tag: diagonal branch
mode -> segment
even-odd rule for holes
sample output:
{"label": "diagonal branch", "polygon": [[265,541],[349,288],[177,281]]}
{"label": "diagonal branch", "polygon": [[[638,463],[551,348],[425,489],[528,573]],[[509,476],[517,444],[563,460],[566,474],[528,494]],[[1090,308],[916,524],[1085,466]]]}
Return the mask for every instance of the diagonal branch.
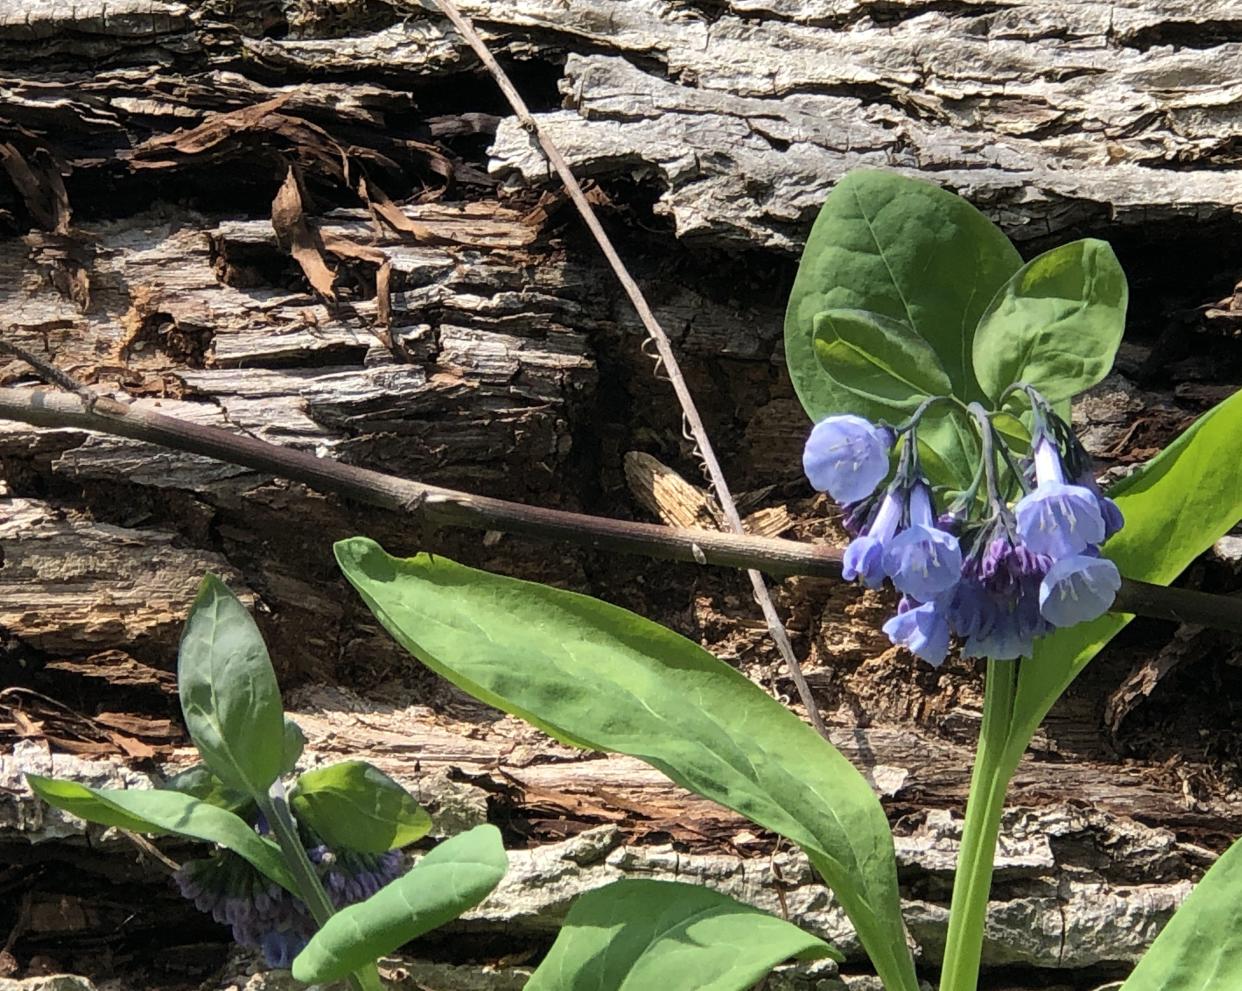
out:
{"label": "diagonal branch", "polygon": [[[493,77],[525,130],[537,140],[544,154],[564,184],[574,204],[625,291],[657,351],[681,408],[689,434],[702,460],[729,527],[736,535],[745,533],[736,505],[693,398],[685,381],[668,337],[656,318],[640,288],[629,272],[601,224],[580,184],[554,142],[542,131],[518,92],[468,18],[462,14],[453,0],[434,0]],[[789,671],[812,724],[826,738],[828,731],[761,573],[754,569],[747,569],[754,596],[762,611],[768,628]]]}
{"label": "diagonal branch", "polygon": [[[89,404],[78,396],[36,389],[0,388],[0,420],[20,421],[37,427],[98,431],[200,455],[302,483],[316,489],[390,511],[413,514],[432,523],[492,531],[683,562],[757,570],[776,576],[801,575],[840,578],[841,550],[789,540],[630,522],[526,505],[425,484],[342,463],[211,426],[202,425],[103,397]],[[1117,611],[1242,633],[1242,598],[1124,580],[1115,604]]]}

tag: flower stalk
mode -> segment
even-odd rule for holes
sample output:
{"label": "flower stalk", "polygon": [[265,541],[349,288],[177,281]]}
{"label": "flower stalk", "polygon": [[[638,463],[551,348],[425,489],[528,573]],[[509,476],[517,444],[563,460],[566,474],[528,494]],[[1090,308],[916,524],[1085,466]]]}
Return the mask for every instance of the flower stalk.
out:
{"label": "flower stalk", "polygon": [[[300,896],[310,911],[317,926],[322,927],[334,913],[335,909],[302,843],[289,806],[282,781],[278,778],[273,784],[267,796],[259,797],[257,803],[260,811],[267,821],[298,887]],[[383,991],[376,966],[372,964],[350,975],[349,981],[352,991]]]}
{"label": "flower stalk", "polygon": [[940,991],[977,991],[996,847],[1010,772],[1005,756],[1017,687],[1018,661],[988,660],[987,665],[982,723],[967,805],[951,903]]}

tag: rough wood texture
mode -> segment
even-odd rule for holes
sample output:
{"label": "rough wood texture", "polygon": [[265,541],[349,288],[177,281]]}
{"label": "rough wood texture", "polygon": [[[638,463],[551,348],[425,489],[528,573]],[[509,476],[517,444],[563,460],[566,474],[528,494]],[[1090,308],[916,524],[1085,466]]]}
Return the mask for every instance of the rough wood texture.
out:
{"label": "rough wood texture", "polygon": [[[708,521],[674,404],[640,348],[636,323],[548,183],[546,168],[444,20],[415,4],[386,0],[41,0],[0,5],[0,331],[108,394],[399,474],[535,502],[644,518],[685,509]],[[893,166],[939,180],[985,208],[1026,251],[1083,232],[1115,241],[1133,285],[1132,325],[1114,371],[1074,412],[1089,449],[1116,472],[1146,458],[1242,380],[1237,285],[1242,6],[1234,2],[970,0],[472,0],[465,4],[592,191],[672,336],[735,489],[756,493],[746,509],[804,539],[841,540],[827,504],[809,497],[797,467],[806,423],[781,367],[781,316],[796,253],[831,183],[854,165]],[[511,828],[516,871],[457,938],[513,937],[492,957],[541,947],[574,893],[622,875],[689,875],[775,910],[780,907],[856,952],[840,916],[797,858],[631,760],[580,756],[486,710],[417,669],[378,629],[334,571],[330,539],[365,530],[399,552],[429,547],[481,566],[600,594],[691,635],[780,695],[789,691],[739,576],[451,533],[432,534],[242,470],[110,438],[0,424],[0,684],[16,683],[0,704],[0,778],[0,884],[40,897],[48,929],[17,939],[18,965],[35,974],[26,947],[60,946],[93,977],[168,987],[214,980],[221,935],[168,892],[154,863],[82,844],[80,828],[41,817],[16,775],[22,766],[135,785],[180,746],[170,675],[181,620],[200,572],[217,570],[252,603],[319,760],[362,752],[421,792],[447,832],[491,814]],[[1014,987],[1094,986],[1135,956],[1209,861],[1242,827],[1232,711],[1236,643],[1142,623],[1083,674],[1020,769],[1005,833],[987,957]],[[871,773],[897,826],[913,938],[928,965],[940,954],[952,851],[979,705],[977,672],[960,664],[935,673],[890,649],[876,626],[891,602],[823,581],[789,581],[778,598],[840,746]],[[1219,590],[1238,587],[1237,552],[1224,545],[1188,576]],[[519,986],[521,970],[490,976],[439,967],[422,982],[444,987]],[[776,980],[771,987],[841,988],[828,976]],[[26,369],[2,362],[0,381],[27,381]],[[209,951],[166,946],[171,931]],[[17,911],[0,901],[0,934]]]}
{"label": "rough wood texture", "polygon": [[[1235,3],[902,3],[815,3],[672,5],[656,0],[620,4],[582,0],[555,4],[526,0],[508,16],[521,24],[590,39],[606,53],[569,56],[561,86],[569,109],[548,114],[541,122],[573,162],[589,173],[629,168],[655,183],[680,236],[711,236],[795,251],[829,188],[848,168],[870,165],[936,172],[938,180],[988,206],[1015,239],[1026,240],[1108,217],[1119,224],[1149,223],[1161,216],[1203,220],[1236,210],[1242,185],[1229,166],[1242,118],[1234,70],[1242,12]],[[547,168],[511,119],[502,125],[494,152],[497,170],[515,169],[529,179],[545,176]],[[1194,39],[1190,49],[1161,44]]]}

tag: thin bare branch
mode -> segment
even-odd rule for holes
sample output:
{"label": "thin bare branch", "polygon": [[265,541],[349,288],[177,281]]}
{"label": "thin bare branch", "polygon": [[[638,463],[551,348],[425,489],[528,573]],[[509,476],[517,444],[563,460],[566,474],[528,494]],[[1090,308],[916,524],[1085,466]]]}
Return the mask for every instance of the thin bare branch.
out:
{"label": "thin bare branch", "polygon": [[[729,528],[736,534],[746,533],[735,502],[668,337],[656,318],[640,288],[621,259],[569,165],[553,141],[541,129],[512,82],[494,57],[468,17],[462,14],[453,0],[435,0],[493,77],[525,130],[534,137],[563,183],[577,209],[625,291],[658,353],[660,361],[680,404],[689,434],[703,463]],[[828,731],[775,606],[762,574],[756,569],[747,569],[754,596],[761,609],[769,631],[789,671],[812,724],[826,738]]]}
{"label": "thin bare branch", "polygon": [[[13,420],[39,427],[98,431],[201,455],[291,480],[368,505],[414,515],[432,524],[453,525],[690,563],[756,570],[778,577],[796,575],[840,578],[841,550],[788,540],[705,530],[691,530],[604,518],[526,505],[425,484],[345,464],[214,427],[198,424],[101,397],[90,408],[77,396],[37,389],[0,388],[0,420]],[[1118,611],[1242,633],[1242,598],[1161,586],[1125,579],[1115,605]]]}

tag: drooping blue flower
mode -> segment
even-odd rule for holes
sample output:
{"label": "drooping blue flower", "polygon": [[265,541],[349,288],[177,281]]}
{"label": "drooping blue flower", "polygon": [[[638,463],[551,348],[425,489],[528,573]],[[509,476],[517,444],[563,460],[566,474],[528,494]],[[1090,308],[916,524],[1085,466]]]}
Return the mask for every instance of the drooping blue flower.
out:
{"label": "drooping blue flower", "polygon": [[[172,876],[182,895],[221,924],[230,926],[236,944],[261,949],[269,966],[287,968],[315,932],[315,924],[305,903],[259,873],[243,859],[228,851],[217,851],[205,858],[186,861]],[[315,845],[306,851],[337,909],[366,898],[403,873],[404,859],[399,850],[376,855]]]}
{"label": "drooping blue flower", "polygon": [[261,936],[260,948],[269,967],[288,970],[292,965],[293,961],[308,943],[308,938],[299,933],[288,930],[272,930]]}
{"label": "drooping blue flower", "polygon": [[935,602],[917,603],[904,596],[896,614],[884,624],[883,629],[893,644],[904,647],[916,656],[937,667],[942,663],[948,651],[950,632],[949,625],[943,604]]}
{"label": "drooping blue flower", "polygon": [[860,578],[868,588],[878,588],[886,576],[883,564],[885,546],[892,540],[903,515],[903,501],[897,488],[893,486],[885,495],[871,525],[847,546],[843,559],[842,575],[848,582]]}
{"label": "drooping blue flower", "polygon": [[1041,615],[1054,626],[1067,627],[1096,618],[1110,609],[1121,584],[1120,572],[1112,561],[1092,555],[1076,555],[1055,561],[1042,580],[1039,592],[1039,604]]}
{"label": "drooping blue flower", "polygon": [[1098,498],[1086,487],[1066,483],[1060,453],[1047,434],[1036,437],[1034,448],[1034,459],[1037,487],[1020,500],[1014,509],[1018,533],[1032,552],[1057,559],[1079,553],[1105,539],[1105,527]]}
{"label": "drooping blue flower", "polygon": [[961,578],[962,556],[957,538],[936,526],[928,486],[919,481],[909,491],[909,525],[884,545],[883,568],[898,590],[921,602],[928,602],[954,587]]}
{"label": "drooping blue flower", "polygon": [[1076,554],[1103,541],[1106,532],[1098,502],[1089,490],[1083,487],[1047,481],[1017,502],[1014,511],[1018,531],[1023,540],[1033,552],[1057,559]]}
{"label": "drooping blue flower", "polygon": [[838,503],[853,503],[871,494],[888,473],[891,434],[859,416],[840,415],[827,418],[814,426],[803,453],[803,465],[806,474],[815,490],[828,492]]}

